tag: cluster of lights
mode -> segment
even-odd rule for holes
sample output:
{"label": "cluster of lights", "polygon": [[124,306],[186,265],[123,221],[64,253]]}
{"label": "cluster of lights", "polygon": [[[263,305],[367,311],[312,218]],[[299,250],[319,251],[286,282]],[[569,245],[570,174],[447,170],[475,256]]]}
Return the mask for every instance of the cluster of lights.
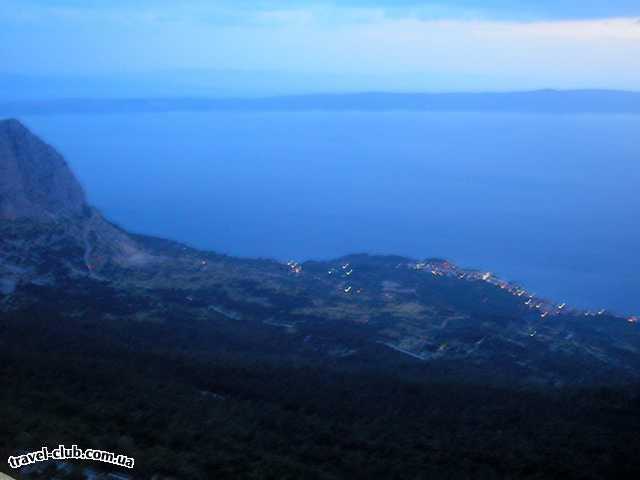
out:
{"label": "cluster of lights", "polygon": [[537,299],[525,289],[511,284],[494,276],[491,272],[465,271],[446,261],[439,262],[419,262],[414,264],[410,264],[410,268],[417,270],[429,270],[434,277],[450,277],[470,281],[481,281],[489,283],[517,297],[527,297],[527,301],[523,303],[531,309],[540,310],[541,319],[553,314],[557,314],[566,308],[566,304],[562,304],[557,307],[539,299]]}
{"label": "cluster of lights", "polygon": [[[411,269],[419,271],[424,270],[432,274],[434,278],[447,277],[470,281],[482,281],[495,286],[517,297],[527,297],[523,304],[530,309],[539,311],[540,319],[571,312],[566,303],[554,304],[536,297],[523,288],[500,279],[489,272],[463,270],[446,261],[433,261],[407,264],[397,264],[396,269],[405,266]],[[326,273],[331,276],[336,275],[340,273],[342,278],[351,277],[354,271],[350,263],[345,263],[336,268],[330,268]],[[302,274],[302,264],[292,260],[286,263],[293,274]],[[353,285],[347,285],[341,288],[345,294],[361,293],[363,289],[354,290]],[[596,312],[589,311],[582,313],[587,317],[604,315],[607,311],[603,309]],[[640,317],[633,316],[626,319],[631,324],[636,324],[640,322]],[[205,260],[201,264],[206,265]]]}
{"label": "cluster of lights", "polygon": [[[341,273],[342,278],[349,277],[353,275],[354,271],[350,263],[346,263],[337,268],[330,268],[327,272],[328,275],[336,275]],[[352,285],[346,285],[343,289],[342,287],[343,292],[347,294],[353,293],[355,291],[355,293],[361,293],[362,289],[359,288],[355,290]]]}
{"label": "cluster of lights", "polygon": [[292,273],[297,274],[298,274],[302,273],[303,269],[301,264],[295,261],[291,260],[287,262],[287,265]]}
{"label": "cluster of lights", "polygon": [[[523,304],[531,309],[540,311],[540,318],[545,318],[551,315],[559,315],[570,310],[565,302],[558,305],[550,303],[545,300],[539,299],[525,289],[500,279],[489,272],[468,271],[460,269],[456,266],[446,261],[432,261],[430,262],[421,262],[409,264],[408,267],[417,271],[425,270],[431,273],[435,277],[451,277],[469,281],[483,281],[495,286],[517,297],[526,297],[527,299]],[[603,316],[607,311],[603,309],[596,312],[584,312],[584,316]],[[640,317],[634,316],[627,319],[628,323],[635,324],[640,322]]]}

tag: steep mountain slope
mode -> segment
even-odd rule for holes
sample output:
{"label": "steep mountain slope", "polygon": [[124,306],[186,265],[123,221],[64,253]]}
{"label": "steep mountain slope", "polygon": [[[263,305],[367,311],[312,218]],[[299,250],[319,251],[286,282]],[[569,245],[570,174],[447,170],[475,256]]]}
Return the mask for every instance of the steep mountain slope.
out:
{"label": "steep mountain slope", "polygon": [[130,236],[108,222],[95,210],[86,203],[84,191],[60,154],[33,134],[17,120],[0,121],[0,230],[2,234],[0,242],[0,291],[11,292],[19,281],[35,281],[46,282],[49,275],[58,270],[47,270],[48,257],[59,259],[66,274],[93,275],[95,270],[111,263],[122,265],[143,263],[150,260],[150,256],[142,250]]}
{"label": "steep mountain slope", "polygon": [[80,215],[87,207],[83,190],[74,177],[63,158],[51,147],[32,134],[17,120],[0,121],[0,219],[30,218],[40,220],[68,217]]}
{"label": "steep mountain slope", "polygon": [[[263,346],[278,345],[282,356],[322,359],[347,365],[393,362],[396,357],[414,363],[416,369],[474,380],[553,385],[636,381],[640,376],[640,332],[634,318],[619,318],[604,312],[582,312],[532,296],[524,288],[504,282],[490,273],[465,270],[440,259],[415,260],[401,257],[356,255],[328,262],[282,263],[264,260],[239,259],[203,252],[172,242],[130,234],[112,225],[86,203],[82,191],[60,156],[15,120],[0,122],[0,170],[9,174],[2,182],[0,240],[0,310],[14,313],[26,309],[48,309],[69,317],[90,316],[93,321],[109,322],[114,319],[165,324],[177,330],[202,321],[221,329],[243,348],[242,331],[262,332]],[[192,348],[205,348],[194,339]]]}

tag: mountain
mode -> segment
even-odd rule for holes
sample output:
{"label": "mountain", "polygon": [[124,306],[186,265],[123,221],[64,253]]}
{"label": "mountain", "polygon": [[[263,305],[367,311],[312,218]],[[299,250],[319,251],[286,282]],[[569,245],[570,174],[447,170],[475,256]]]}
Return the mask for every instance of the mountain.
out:
{"label": "mountain", "polygon": [[84,192],[62,157],[51,147],[33,135],[17,120],[0,121],[0,219],[30,218],[44,220],[51,218],[68,217],[79,215],[87,208]]}
{"label": "mountain", "polygon": [[3,234],[0,243],[3,247],[0,263],[0,291],[11,292],[19,282],[47,281],[52,272],[43,268],[50,257],[60,260],[65,275],[94,275],[96,270],[111,264],[124,265],[140,264],[151,260],[151,255],[147,253],[127,234],[104,219],[102,215],[87,204],[84,191],[60,154],[33,134],[16,119],[0,121],[0,230]]}
{"label": "mountain", "polygon": [[[230,328],[240,323],[267,326],[271,338],[287,338],[289,354],[320,356],[334,359],[376,359],[380,350],[423,364],[481,378],[537,384],[567,384],[637,380],[640,376],[640,332],[633,318],[619,318],[604,312],[582,312],[531,295],[525,288],[507,283],[490,273],[466,270],[440,259],[416,260],[402,257],[355,255],[326,262],[282,263],[265,260],[241,259],[203,252],[172,242],[127,233],[104,219],[100,213],[86,204],[82,191],[62,157],[13,119],[0,123],[0,168],[3,172],[0,231],[0,284],[5,295],[2,308],[19,308],[42,299],[32,295],[33,285],[55,291],[64,285],[64,301],[52,304],[70,316],[78,313],[70,306],[92,301],[85,294],[97,288],[127,299],[126,318],[164,320],[178,310],[185,317],[230,321]],[[103,305],[94,313],[107,319],[122,313],[122,305]]]}
{"label": "mountain", "polygon": [[25,100],[0,102],[0,116],[20,115],[132,113],[182,111],[229,111],[240,112],[263,111],[419,111],[430,112],[484,112],[562,114],[640,114],[640,92],[605,90],[537,90],[517,92],[439,93],[390,93],[380,92],[337,94],[323,94],[267,97],[261,98],[134,98]]}

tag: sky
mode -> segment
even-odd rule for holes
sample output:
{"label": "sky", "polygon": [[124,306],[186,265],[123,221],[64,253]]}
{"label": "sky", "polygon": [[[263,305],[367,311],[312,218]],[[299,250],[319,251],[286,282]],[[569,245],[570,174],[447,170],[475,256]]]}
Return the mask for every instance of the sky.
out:
{"label": "sky", "polygon": [[143,92],[161,95],[210,94],[226,95],[376,90],[401,91],[453,91],[516,90],[542,88],[604,88],[637,90],[640,83],[640,2],[636,0],[422,0],[280,0],[0,0],[0,97],[30,96],[35,89],[43,95],[128,94]]}

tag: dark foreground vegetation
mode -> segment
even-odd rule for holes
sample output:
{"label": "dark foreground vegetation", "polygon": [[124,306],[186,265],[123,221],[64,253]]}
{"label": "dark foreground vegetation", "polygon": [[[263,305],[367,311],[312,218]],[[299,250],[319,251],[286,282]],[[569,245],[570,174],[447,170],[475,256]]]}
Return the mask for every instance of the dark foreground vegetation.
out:
{"label": "dark foreground vegetation", "polygon": [[[266,326],[249,325],[228,330],[223,322],[185,322],[178,317],[159,324],[120,320],[94,321],[90,313],[66,318],[39,305],[0,316],[0,433],[0,452],[5,459],[19,450],[29,451],[61,444],[115,451],[136,458],[135,479],[158,475],[189,480],[230,478],[279,479],[561,478],[565,479],[640,478],[640,389],[633,387],[537,390],[473,383],[473,379],[450,381],[448,373],[427,370],[423,363],[408,359],[372,363],[283,355],[281,346]],[[52,478],[43,473],[26,478]],[[381,349],[377,356],[393,354]],[[241,343],[232,335],[243,335]]]}

